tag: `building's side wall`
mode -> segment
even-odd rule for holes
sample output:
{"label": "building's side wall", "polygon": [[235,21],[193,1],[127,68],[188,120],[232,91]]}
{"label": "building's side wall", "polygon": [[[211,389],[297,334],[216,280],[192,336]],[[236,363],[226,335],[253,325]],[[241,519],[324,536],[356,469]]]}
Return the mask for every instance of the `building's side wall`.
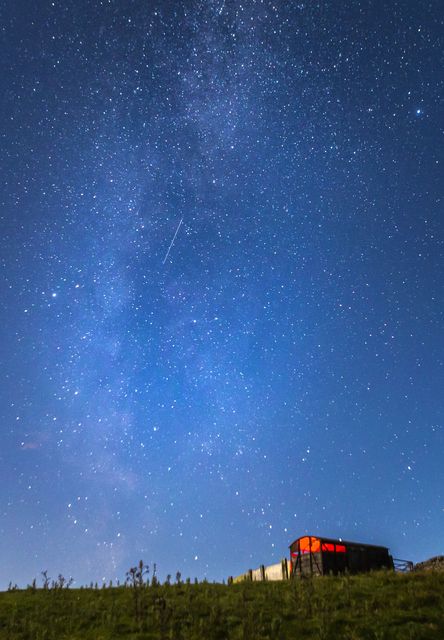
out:
{"label": "building's side wall", "polygon": [[393,566],[388,550],[368,547],[348,546],[347,549],[347,569],[352,573],[366,572],[384,568],[391,569]]}
{"label": "building's side wall", "polygon": [[323,573],[323,568],[322,553],[314,553],[310,554],[306,554],[302,554],[296,559],[296,563],[294,567],[294,576],[303,575],[301,576],[322,575]]}
{"label": "building's side wall", "polygon": [[[312,538],[308,543],[306,537],[293,542],[290,549],[294,577],[299,576],[338,574],[346,572],[359,573],[384,568],[393,569],[393,562],[388,550],[383,547],[375,547],[326,539],[327,540]],[[305,552],[309,547],[318,550],[322,541],[322,552],[318,551],[310,553]],[[298,552],[301,547],[301,553]]]}
{"label": "building's side wall", "polygon": [[323,567],[323,571],[324,575],[333,574],[335,575],[343,573],[347,570],[347,560],[346,553],[325,552],[325,550],[322,554]]}
{"label": "building's side wall", "polygon": [[370,549],[367,560],[368,570],[376,570],[384,568],[390,569],[393,568],[393,561],[388,551],[383,549]]}

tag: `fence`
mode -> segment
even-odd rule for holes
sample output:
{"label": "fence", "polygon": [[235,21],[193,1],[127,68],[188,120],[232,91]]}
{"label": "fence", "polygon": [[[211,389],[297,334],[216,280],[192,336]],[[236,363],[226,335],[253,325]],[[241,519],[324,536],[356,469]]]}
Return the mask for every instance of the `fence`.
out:
{"label": "fence", "polygon": [[399,559],[393,558],[393,563],[395,571],[402,572],[408,572],[413,570],[413,562],[406,560]]}

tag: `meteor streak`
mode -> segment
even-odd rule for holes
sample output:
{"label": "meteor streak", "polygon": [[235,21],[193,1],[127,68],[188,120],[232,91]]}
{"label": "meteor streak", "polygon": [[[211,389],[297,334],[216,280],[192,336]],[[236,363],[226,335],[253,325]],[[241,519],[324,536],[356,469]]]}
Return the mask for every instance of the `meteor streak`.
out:
{"label": "meteor streak", "polygon": [[165,264],[170,252],[178,233],[183,221],[183,217],[182,217],[179,222],[172,240],[167,251],[162,264]]}

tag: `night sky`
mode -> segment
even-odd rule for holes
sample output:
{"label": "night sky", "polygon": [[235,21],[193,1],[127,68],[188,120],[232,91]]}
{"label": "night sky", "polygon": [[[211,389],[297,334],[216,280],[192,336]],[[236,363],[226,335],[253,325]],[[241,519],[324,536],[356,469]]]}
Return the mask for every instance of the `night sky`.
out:
{"label": "night sky", "polygon": [[308,532],[389,546],[394,556],[418,561],[444,552],[444,386],[442,58],[444,13],[441,2],[396,1],[142,0],[2,2],[1,76],[0,387],[0,588],[12,581],[24,585],[43,570],[75,578],[77,584],[120,578],[141,558],[157,565],[160,580],[169,574],[218,580],[285,557],[291,540]]}

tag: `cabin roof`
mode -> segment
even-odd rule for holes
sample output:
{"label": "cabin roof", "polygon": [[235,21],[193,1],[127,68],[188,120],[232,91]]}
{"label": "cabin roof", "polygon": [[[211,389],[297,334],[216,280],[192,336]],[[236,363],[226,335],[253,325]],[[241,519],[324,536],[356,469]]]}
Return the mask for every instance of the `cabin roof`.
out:
{"label": "cabin roof", "polygon": [[317,535],[306,534],[295,539],[289,546],[289,549],[295,543],[299,540],[309,537],[326,543],[342,545],[353,547],[353,546],[358,547],[373,548],[388,551],[388,547],[377,545],[359,542],[340,539],[335,539]]}

